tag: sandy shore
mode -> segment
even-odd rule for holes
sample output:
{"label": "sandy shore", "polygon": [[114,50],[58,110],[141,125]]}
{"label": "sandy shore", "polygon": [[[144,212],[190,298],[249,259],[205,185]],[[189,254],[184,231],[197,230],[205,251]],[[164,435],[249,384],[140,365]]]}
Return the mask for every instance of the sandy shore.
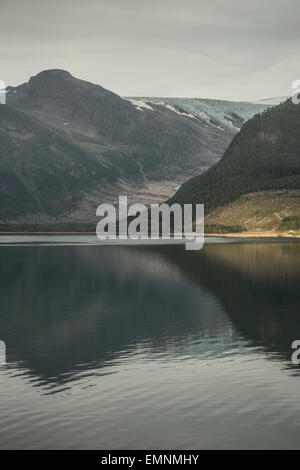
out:
{"label": "sandy shore", "polygon": [[300,238],[300,233],[295,233],[285,232],[287,233],[281,232],[243,232],[239,233],[235,233],[217,234],[207,234],[204,236],[209,237],[220,237],[241,238],[292,238],[290,239]]}

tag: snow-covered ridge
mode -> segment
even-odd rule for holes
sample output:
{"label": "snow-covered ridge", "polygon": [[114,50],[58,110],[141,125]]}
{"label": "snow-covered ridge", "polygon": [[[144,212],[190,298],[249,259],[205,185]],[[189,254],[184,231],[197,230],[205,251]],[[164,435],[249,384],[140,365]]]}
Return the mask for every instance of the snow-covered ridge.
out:
{"label": "snow-covered ridge", "polygon": [[151,107],[151,103],[155,105],[165,106],[166,108],[183,116],[194,118],[199,118],[214,126],[221,128],[228,128],[234,131],[238,131],[243,123],[253,117],[255,114],[260,113],[270,106],[270,105],[252,103],[248,102],[235,102],[220,100],[193,98],[171,98],[149,97],[132,97],[127,99],[138,109],[141,110],[145,109],[156,110]]}

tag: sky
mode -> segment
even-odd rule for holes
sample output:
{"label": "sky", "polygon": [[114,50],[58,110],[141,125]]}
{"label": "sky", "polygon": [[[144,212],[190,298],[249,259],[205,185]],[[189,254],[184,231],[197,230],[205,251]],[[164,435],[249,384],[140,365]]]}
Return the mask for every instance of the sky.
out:
{"label": "sky", "polygon": [[292,82],[300,78],[300,0],[84,0],[0,0],[0,80],[14,86],[27,81],[32,76],[45,69],[60,68],[68,71],[74,76],[100,85],[123,96],[197,97],[248,101],[290,95]]}

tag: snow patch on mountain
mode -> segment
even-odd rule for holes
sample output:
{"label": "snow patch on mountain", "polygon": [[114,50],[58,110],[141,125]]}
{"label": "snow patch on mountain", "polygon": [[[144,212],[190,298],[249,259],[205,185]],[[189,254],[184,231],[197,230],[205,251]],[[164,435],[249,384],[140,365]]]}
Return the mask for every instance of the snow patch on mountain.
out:
{"label": "snow patch on mountain", "polygon": [[145,107],[150,107],[151,104],[163,106],[181,115],[185,115],[189,117],[198,118],[210,125],[223,129],[228,128],[235,132],[239,131],[243,123],[252,118],[255,114],[260,113],[271,106],[269,105],[252,103],[248,102],[237,102],[211,99],[191,98],[172,98],[150,97],[133,97],[128,100],[137,104],[140,108]]}
{"label": "snow patch on mountain", "polygon": [[146,102],[142,100],[136,99],[126,98],[127,101],[130,101],[133,106],[140,111],[144,111],[144,109],[148,109],[154,111],[154,109]]}

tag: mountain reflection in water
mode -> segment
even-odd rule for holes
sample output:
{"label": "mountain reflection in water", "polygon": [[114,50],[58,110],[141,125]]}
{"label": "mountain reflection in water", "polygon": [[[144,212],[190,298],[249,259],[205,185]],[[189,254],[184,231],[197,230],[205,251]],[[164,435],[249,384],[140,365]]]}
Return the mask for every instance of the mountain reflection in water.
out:
{"label": "mountain reflection in water", "polygon": [[[270,243],[235,243],[207,244],[201,252],[186,252],[182,246],[127,247],[85,246],[20,246],[0,247],[0,338],[6,342],[8,364],[0,367],[0,373],[12,389],[10,398],[2,388],[0,397],[12,401],[17,400],[20,380],[41,392],[41,396],[63,396],[67,392],[75,397],[75,383],[79,383],[82,390],[96,387],[99,401],[111,412],[129,407],[135,392],[144,403],[145,413],[161,407],[162,403],[155,394],[175,399],[176,388],[190,383],[190,404],[202,411],[210,412],[210,404],[203,401],[213,393],[219,393],[217,400],[233,397],[239,392],[220,387],[218,376],[207,376],[210,367],[233,375],[244,368],[247,360],[259,365],[249,372],[257,383],[270,371],[267,364],[276,366],[276,377],[298,380],[299,369],[291,364],[291,343],[300,337],[300,300],[299,296],[300,274],[300,243],[294,242]],[[195,430],[193,439],[182,437],[179,425],[176,446],[204,445],[214,447],[208,436],[202,441]],[[134,447],[137,438],[133,432],[131,441],[113,431],[110,439],[116,439],[116,446]],[[152,374],[157,383],[165,376],[166,381],[162,390],[139,382]],[[185,416],[185,397],[176,396],[176,409]],[[97,397],[86,392],[85,406],[92,410]],[[237,380],[237,387],[243,388],[246,384],[246,370]],[[116,386],[122,394],[117,403],[111,401]],[[79,433],[77,445],[87,448],[94,441],[82,442]],[[100,441],[98,446],[104,445],[106,436],[97,430]],[[150,447],[155,445],[154,430],[147,442]],[[37,442],[24,443],[24,448],[39,447]],[[132,381],[136,380],[125,393],[126,377]],[[219,447],[230,447],[230,429],[229,442],[220,440]],[[107,395],[100,396],[102,386],[107,386]],[[295,411],[294,394],[290,398],[291,408]],[[148,405],[145,394],[151,391],[151,399]],[[7,437],[7,448],[13,447],[12,441]],[[58,441],[52,443],[48,448],[60,446]],[[71,436],[65,447],[70,447],[73,441]],[[33,392],[29,389],[27,407]],[[162,441],[164,446],[172,445],[171,441]],[[255,434],[248,436],[250,446]],[[162,409],[162,416],[168,415],[167,409]],[[300,405],[296,412],[300,422]],[[261,393],[259,387],[250,393]],[[228,412],[227,419],[231,412],[225,407],[223,413]],[[220,426],[217,418],[214,426]]]}

